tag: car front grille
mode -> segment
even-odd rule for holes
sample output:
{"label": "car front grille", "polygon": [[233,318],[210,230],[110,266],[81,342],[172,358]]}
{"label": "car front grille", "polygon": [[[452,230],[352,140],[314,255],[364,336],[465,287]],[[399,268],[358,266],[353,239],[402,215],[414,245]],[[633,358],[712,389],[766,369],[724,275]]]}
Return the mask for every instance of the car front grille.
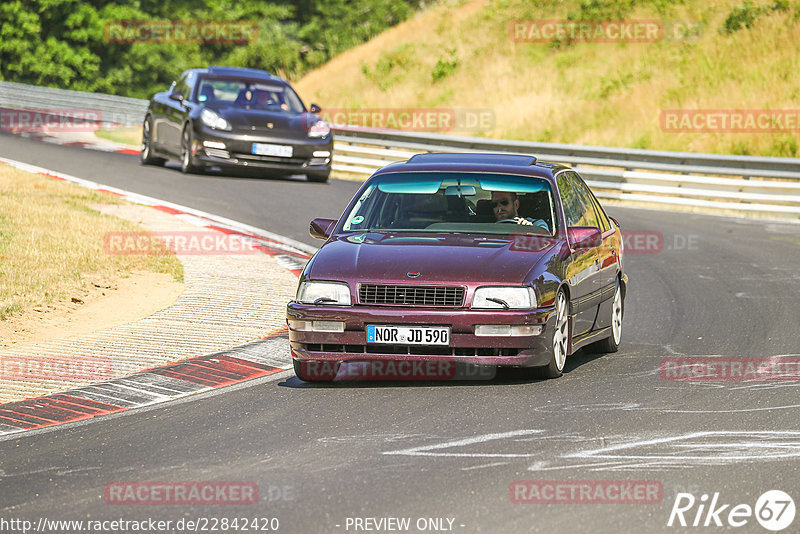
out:
{"label": "car front grille", "polygon": [[267,163],[275,163],[299,166],[305,164],[308,160],[304,157],[293,157],[289,158],[285,157],[256,155],[241,153],[234,153],[233,156],[237,159],[244,161],[249,161]]}
{"label": "car front grille", "polygon": [[360,284],[359,289],[359,303],[367,305],[395,305],[449,307],[459,307],[463,305],[465,288],[456,286],[408,286],[373,284]]}

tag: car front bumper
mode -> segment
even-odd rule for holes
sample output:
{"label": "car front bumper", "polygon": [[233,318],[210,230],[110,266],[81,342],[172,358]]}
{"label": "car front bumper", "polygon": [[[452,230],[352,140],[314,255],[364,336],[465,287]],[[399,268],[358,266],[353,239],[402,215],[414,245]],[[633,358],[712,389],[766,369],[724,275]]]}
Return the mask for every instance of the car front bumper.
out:
{"label": "car front bumper", "polygon": [[[555,320],[554,307],[529,310],[479,310],[362,306],[317,306],[290,302],[287,308],[287,320],[341,321],[345,323],[344,332],[313,332],[288,329],[292,358],[297,361],[353,362],[383,360],[400,360],[449,361],[485,365],[533,367],[547,365],[552,357],[552,345],[550,341]],[[390,345],[367,343],[366,325],[427,326],[449,326],[451,331],[449,346],[403,345]],[[475,325],[539,325],[542,329],[536,336],[475,336]]]}
{"label": "car front bumper", "polygon": [[[325,139],[314,138],[294,139],[275,135],[251,134],[223,131],[201,126],[195,130],[193,153],[196,160],[210,166],[264,169],[292,173],[322,173],[330,171],[333,152],[333,134],[329,134]],[[292,157],[266,156],[252,154],[253,143],[292,146]],[[315,156],[315,152],[327,152],[328,156],[322,155]]]}

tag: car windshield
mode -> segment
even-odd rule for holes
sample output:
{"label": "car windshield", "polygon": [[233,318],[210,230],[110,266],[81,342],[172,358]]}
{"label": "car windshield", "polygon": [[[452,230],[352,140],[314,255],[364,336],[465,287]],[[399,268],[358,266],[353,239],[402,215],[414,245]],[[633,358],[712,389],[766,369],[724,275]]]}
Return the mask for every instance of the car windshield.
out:
{"label": "car windshield", "polygon": [[196,98],[197,102],[212,106],[217,105],[232,106],[247,109],[265,110],[278,112],[297,113],[305,111],[303,104],[294,91],[286,85],[253,80],[226,78],[212,78],[206,77],[199,80],[199,87]]}
{"label": "car windshield", "polygon": [[380,176],[366,188],[345,218],[343,231],[437,232],[449,233],[530,234],[553,235],[555,217],[551,187],[547,180],[528,176],[476,173],[394,173]]}

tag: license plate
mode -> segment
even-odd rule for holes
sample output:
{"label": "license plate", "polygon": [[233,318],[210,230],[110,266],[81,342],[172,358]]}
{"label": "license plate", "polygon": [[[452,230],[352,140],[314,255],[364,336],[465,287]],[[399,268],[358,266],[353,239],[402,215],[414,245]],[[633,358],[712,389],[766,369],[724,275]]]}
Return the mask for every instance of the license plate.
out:
{"label": "license plate", "polygon": [[408,345],[441,345],[448,346],[450,337],[450,327],[435,327],[398,326],[382,325],[367,325],[367,343],[397,344]]}
{"label": "license plate", "polygon": [[252,143],[252,154],[257,155],[285,157],[292,157],[293,153],[293,147],[288,145],[281,145],[258,143]]}

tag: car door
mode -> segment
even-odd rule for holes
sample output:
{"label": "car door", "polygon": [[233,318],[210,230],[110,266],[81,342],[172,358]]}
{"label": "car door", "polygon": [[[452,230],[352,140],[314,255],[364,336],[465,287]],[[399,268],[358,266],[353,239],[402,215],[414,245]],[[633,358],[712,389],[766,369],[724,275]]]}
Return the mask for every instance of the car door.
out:
{"label": "car door", "polygon": [[152,98],[149,106],[149,110],[152,120],[151,141],[153,148],[159,151],[164,151],[161,134],[162,135],[164,131],[162,126],[166,118],[168,106],[168,97],[177,83],[173,82],[168,91],[156,93]]}
{"label": "car door", "polygon": [[156,126],[158,134],[160,138],[160,148],[168,153],[179,156],[181,149],[181,137],[183,125],[188,113],[188,104],[193,83],[196,77],[194,73],[189,73],[182,76],[176,84],[172,92],[173,95],[179,95],[183,98],[183,102],[172,98],[168,96],[165,101],[165,111],[161,122]]}
{"label": "car door", "polygon": [[597,216],[602,234],[602,243],[598,250],[599,269],[598,274],[598,281],[601,291],[601,295],[598,315],[593,329],[597,330],[611,326],[611,305],[616,287],[617,276],[621,269],[619,252],[622,244],[621,232],[616,226],[611,224],[610,220],[597,199],[582,179],[575,172],[576,186],[591,203]]}
{"label": "car door", "polygon": [[[573,317],[573,336],[579,336],[590,331],[595,323],[598,307],[601,301],[600,250],[599,246],[583,249],[576,249],[570,242],[571,254],[565,265],[565,277],[570,289],[570,306]],[[556,177],[567,227],[594,227],[600,229],[600,224],[591,201],[579,189],[575,174],[571,171],[561,171]]]}

